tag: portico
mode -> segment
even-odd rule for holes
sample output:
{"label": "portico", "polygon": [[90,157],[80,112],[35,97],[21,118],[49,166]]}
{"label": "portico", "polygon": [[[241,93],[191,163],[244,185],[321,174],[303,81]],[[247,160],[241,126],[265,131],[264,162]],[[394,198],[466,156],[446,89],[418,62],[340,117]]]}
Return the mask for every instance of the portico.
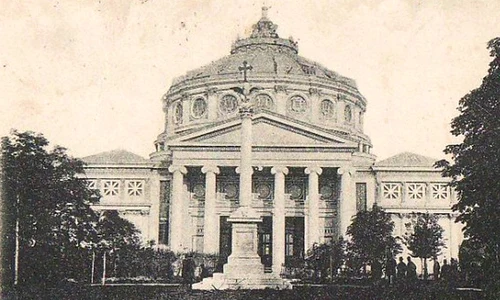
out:
{"label": "portico", "polygon": [[[348,175],[343,174],[345,167],[320,167],[316,164],[312,166],[253,166],[251,186],[251,205],[261,217],[272,217],[272,270],[279,274],[281,267],[285,262],[285,217],[299,217],[304,219],[304,227],[303,245],[291,245],[307,251],[315,243],[320,243],[330,238],[335,238],[344,234],[351,217],[356,213],[356,204],[352,181],[355,174],[353,168],[349,169]],[[171,167],[172,177],[172,213],[182,217],[171,219],[170,246],[175,251],[198,251],[208,253],[220,253],[219,232],[220,217],[229,216],[240,207],[240,201],[235,195],[239,190],[239,175],[236,171],[237,166],[218,165],[213,162],[203,166],[188,166]],[[189,211],[187,216],[176,203],[189,203]],[[175,227],[183,229],[180,237],[176,232]],[[190,238],[187,232],[191,232],[196,238]],[[305,253],[295,253],[299,256]],[[189,229],[189,225],[194,227]]]}

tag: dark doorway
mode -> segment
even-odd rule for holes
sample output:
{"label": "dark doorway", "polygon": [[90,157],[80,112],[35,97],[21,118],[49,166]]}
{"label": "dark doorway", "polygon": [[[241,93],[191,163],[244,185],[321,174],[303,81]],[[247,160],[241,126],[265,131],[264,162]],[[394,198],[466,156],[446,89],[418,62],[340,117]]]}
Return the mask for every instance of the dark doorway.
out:
{"label": "dark doorway", "polygon": [[285,264],[289,266],[303,259],[304,255],[304,217],[285,217]]}
{"label": "dark doorway", "polygon": [[265,216],[262,218],[263,222],[258,224],[258,254],[260,255],[262,264],[263,264],[266,271],[271,271],[272,263],[272,216]]}
{"label": "dark doorway", "polygon": [[228,216],[220,216],[220,227],[219,250],[219,259],[218,263],[216,267],[216,272],[222,272],[222,268],[225,263],[227,263],[228,256],[231,254],[232,246],[232,227],[230,222],[228,222]]}

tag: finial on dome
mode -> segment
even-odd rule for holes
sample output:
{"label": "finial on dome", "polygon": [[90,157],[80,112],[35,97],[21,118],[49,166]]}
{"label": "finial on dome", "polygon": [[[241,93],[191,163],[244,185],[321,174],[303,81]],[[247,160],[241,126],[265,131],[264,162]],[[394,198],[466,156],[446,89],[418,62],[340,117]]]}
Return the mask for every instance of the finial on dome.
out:
{"label": "finial on dome", "polygon": [[267,19],[267,17],[268,11],[270,7],[268,6],[262,6],[262,18],[260,19]]}
{"label": "finial on dome", "polygon": [[277,38],[279,37],[277,33],[276,32],[278,26],[268,19],[267,15],[268,15],[269,6],[263,6],[262,9],[262,15],[261,19],[256,23],[258,24],[253,25],[253,31],[251,35],[251,38]]}

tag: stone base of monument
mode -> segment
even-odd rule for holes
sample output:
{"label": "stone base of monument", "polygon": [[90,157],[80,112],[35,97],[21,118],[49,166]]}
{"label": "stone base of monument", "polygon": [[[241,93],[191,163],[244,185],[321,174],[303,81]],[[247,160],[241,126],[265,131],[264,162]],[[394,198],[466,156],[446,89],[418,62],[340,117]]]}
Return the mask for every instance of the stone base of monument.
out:
{"label": "stone base of monument", "polygon": [[264,289],[268,288],[273,289],[291,289],[292,287],[291,283],[287,280],[275,275],[271,273],[253,274],[245,274],[240,277],[234,277],[224,273],[214,273],[212,277],[205,278],[200,282],[193,285],[193,289],[202,290],[222,290],[229,289],[233,290],[244,289]]}
{"label": "stone base of monument", "polygon": [[251,208],[245,207],[241,207],[235,213],[231,215],[228,221],[232,223],[232,233],[233,239],[232,252],[223,268],[223,273],[214,273],[212,277],[206,278],[202,281],[193,285],[193,289],[205,290],[220,289],[263,289],[267,288],[278,289],[290,289],[291,285],[289,281],[281,278],[277,275],[272,273],[265,273],[260,257],[257,253],[257,224],[261,222],[261,218]]}

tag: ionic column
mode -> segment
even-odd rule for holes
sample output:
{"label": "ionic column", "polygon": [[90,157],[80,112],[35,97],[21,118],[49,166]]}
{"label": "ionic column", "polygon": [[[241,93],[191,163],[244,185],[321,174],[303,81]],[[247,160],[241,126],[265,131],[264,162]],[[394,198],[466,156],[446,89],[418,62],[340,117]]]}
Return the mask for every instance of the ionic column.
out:
{"label": "ionic column", "polygon": [[272,265],[273,271],[276,275],[280,275],[282,266],[285,262],[285,190],[285,177],[288,173],[288,168],[283,166],[276,166],[271,169],[271,173],[275,175],[274,186],[274,197],[273,220],[273,249],[272,253],[273,261]]}
{"label": "ionic column", "polygon": [[187,174],[187,170],[184,166],[174,165],[169,166],[169,172],[173,173],[172,190],[172,198],[170,220],[170,246],[171,250],[175,252],[182,251],[183,247],[183,233],[185,233],[185,226],[184,222],[188,220],[183,220],[183,202],[184,190],[183,175]]}
{"label": "ionic column", "polygon": [[339,234],[345,237],[347,232],[347,229],[351,222],[351,218],[356,214],[356,200],[355,196],[354,185],[352,181],[352,176],[354,173],[354,169],[348,168],[343,167],[338,169],[337,174],[341,175],[340,200],[339,214],[340,218],[339,227]]}
{"label": "ionic column", "polygon": [[316,167],[309,167],[305,169],[305,174],[309,175],[308,180],[308,214],[307,227],[306,250],[310,249],[315,243],[320,243],[319,224],[319,175],[321,175],[322,171],[321,167],[314,166]]}
{"label": "ionic column", "polygon": [[205,197],[204,226],[203,253],[218,253],[218,239],[219,235],[217,231],[217,220],[215,212],[216,200],[216,175],[220,172],[218,167],[214,165],[209,165],[202,167],[201,171],[205,174]]}

